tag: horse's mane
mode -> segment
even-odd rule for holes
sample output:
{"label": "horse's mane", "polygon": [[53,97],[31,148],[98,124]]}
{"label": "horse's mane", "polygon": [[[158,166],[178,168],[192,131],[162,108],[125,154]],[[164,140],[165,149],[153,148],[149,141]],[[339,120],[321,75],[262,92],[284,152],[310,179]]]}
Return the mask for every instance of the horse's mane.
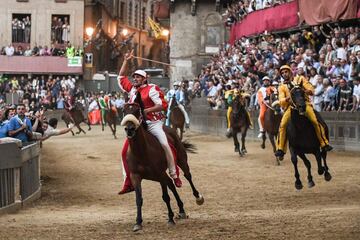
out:
{"label": "horse's mane", "polygon": [[143,118],[141,123],[144,129],[147,130],[148,128],[148,126],[146,122],[147,118],[146,120],[146,114],[144,112],[144,106],[143,101],[142,101],[140,92],[137,92],[136,97],[134,101],[135,102],[139,104],[140,108],[141,114]]}

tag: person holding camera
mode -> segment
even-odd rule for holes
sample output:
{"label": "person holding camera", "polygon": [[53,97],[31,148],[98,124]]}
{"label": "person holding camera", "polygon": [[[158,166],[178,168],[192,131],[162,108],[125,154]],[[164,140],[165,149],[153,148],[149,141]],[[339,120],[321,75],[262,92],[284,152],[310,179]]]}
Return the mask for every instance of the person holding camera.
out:
{"label": "person holding camera", "polygon": [[32,137],[32,125],[30,119],[25,116],[26,109],[24,104],[18,104],[16,109],[17,113],[14,117],[10,119],[8,129],[8,133],[10,137],[16,138],[20,140],[24,143],[25,143],[29,142]]}

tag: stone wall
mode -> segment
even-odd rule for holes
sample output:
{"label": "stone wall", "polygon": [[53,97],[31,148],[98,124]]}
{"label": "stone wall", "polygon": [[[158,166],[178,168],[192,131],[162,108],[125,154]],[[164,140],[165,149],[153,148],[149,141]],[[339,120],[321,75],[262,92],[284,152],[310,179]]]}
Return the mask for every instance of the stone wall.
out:
{"label": "stone wall", "polygon": [[[322,115],[329,128],[330,144],[335,147],[336,150],[353,151],[360,151],[360,113],[347,113],[327,112],[323,112]],[[225,137],[226,127],[227,129],[226,114],[226,110],[210,110],[205,98],[201,98],[199,99],[195,99],[192,104],[191,115],[191,129],[197,131],[204,133],[213,134]],[[258,112],[253,112],[251,113],[254,125],[254,130],[249,130],[247,136],[250,139],[255,140],[259,140],[257,137],[259,130],[257,118],[258,118]]]}
{"label": "stone wall", "polygon": [[5,46],[12,42],[11,23],[13,14],[31,14],[31,47],[36,43],[42,46],[47,45],[50,49],[51,43],[51,25],[52,15],[70,15],[70,43],[76,46],[82,46],[83,42],[84,28],[84,0],[69,0],[65,3],[56,3],[55,0],[31,0],[27,2],[18,2],[15,0],[1,0],[0,17],[0,47]]}
{"label": "stone wall", "polygon": [[171,82],[182,80],[182,78],[191,79],[198,75],[200,72],[202,65],[208,63],[210,57],[213,53],[218,52],[218,45],[224,42],[225,30],[220,14],[215,11],[215,1],[202,1],[198,3],[195,16],[192,16],[190,11],[191,5],[191,1],[175,1],[175,11],[170,14],[170,27],[171,31],[170,40],[170,63],[176,66],[171,68]]}

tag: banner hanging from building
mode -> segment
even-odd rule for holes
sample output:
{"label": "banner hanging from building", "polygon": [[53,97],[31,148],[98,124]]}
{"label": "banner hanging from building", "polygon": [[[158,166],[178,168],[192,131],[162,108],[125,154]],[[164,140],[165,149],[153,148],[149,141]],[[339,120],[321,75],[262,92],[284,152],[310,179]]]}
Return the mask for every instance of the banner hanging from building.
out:
{"label": "banner hanging from building", "polygon": [[68,62],[68,67],[82,67],[82,57],[71,57],[67,58]]}

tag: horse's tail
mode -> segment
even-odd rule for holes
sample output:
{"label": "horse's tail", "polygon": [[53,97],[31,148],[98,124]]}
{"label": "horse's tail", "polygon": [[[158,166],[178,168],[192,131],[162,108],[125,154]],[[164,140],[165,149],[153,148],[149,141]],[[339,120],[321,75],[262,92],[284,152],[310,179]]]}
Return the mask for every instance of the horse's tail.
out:
{"label": "horse's tail", "polygon": [[186,140],[182,142],[183,145],[186,151],[187,152],[196,154],[197,153],[196,151],[197,149],[195,145],[190,143],[190,142]]}

